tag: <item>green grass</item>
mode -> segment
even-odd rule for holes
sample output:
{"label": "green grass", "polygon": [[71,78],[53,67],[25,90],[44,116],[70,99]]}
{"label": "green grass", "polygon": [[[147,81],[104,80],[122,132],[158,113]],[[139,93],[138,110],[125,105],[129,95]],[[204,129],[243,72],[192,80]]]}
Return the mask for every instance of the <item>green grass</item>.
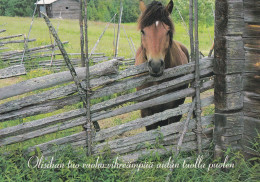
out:
{"label": "green grass", "polygon": [[[80,37],[79,24],[77,20],[68,20],[50,19],[55,28],[59,25],[58,33],[62,41],[69,41],[69,45],[66,46],[66,50],[71,53],[80,53]],[[1,33],[1,37],[3,36],[19,34],[28,34],[29,29],[31,22],[31,18],[17,17],[0,17],[1,24],[7,24],[0,28],[8,30],[4,33]],[[46,45],[51,43],[51,41],[48,29],[43,19],[37,17],[34,21],[31,33],[29,38],[37,38],[36,42],[29,43],[29,48],[30,48],[42,45]],[[104,53],[108,56],[113,56],[114,48],[113,49],[114,31],[114,25],[111,24],[105,34],[97,48],[96,53],[100,52]],[[199,27],[200,46],[200,50],[207,55],[212,44],[212,40],[210,39],[214,37],[214,27],[206,28],[207,27],[203,26]],[[89,51],[91,51],[99,37],[103,31],[107,23],[97,22],[89,22],[88,36],[89,38]],[[126,24],[123,24],[128,36],[132,38],[133,41],[136,48],[140,47],[140,34],[137,28],[136,23],[130,23]],[[130,50],[129,45],[124,32],[122,28],[120,36],[119,51],[119,56],[126,57],[133,57],[133,56]],[[176,34],[175,32],[174,39],[184,43],[184,45],[189,46],[189,38],[186,31],[184,26],[181,24],[175,24]],[[13,50],[19,49],[23,49],[23,44],[14,44],[7,46]],[[115,24],[116,29],[118,27]]]}
{"label": "green grass", "polygon": [[[169,168],[156,167],[161,164],[167,164],[170,158],[172,159],[170,164],[174,163],[179,165],[174,167],[170,180],[172,182],[180,182],[184,181],[197,182],[236,182],[240,181],[247,182],[257,182],[260,176],[259,173],[260,168],[259,163],[259,159],[255,158],[247,160],[239,153],[234,153],[228,150],[225,156],[228,156],[227,164],[232,164],[234,168],[212,168],[208,170],[209,165],[214,164],[220,164],[224,162],[224,160],[218,159],[214,160],[212,154],[203,157],[201,164],[205,164],[203,168],[193,167],[189,168],[183,167],[184,160],[186,160],[186,164],[195,164],[198,156],[194,153],[183,153],[176,158],[173,152],[162,156],[157,153],[150,154],[145,156],[140,160],[132,164],[146,166],[138,169],[138,167],[122,168],[115,167],[107,168],[90,168],[85,165],[95,165],[98,159],[98,164],[115,164],[115,157],[111,158],[109,151],[101,156],[86,157],[86,151],[82,149],[75,150],[68,146],[64,148],[63,152],[57,152],[52,156],[42,161],[41,164],[50,164],[51,157],[54,159],[52,164],[60,164],[61,168],[41,168],[35,167],[36,161],[36,156],[40,159],[42,155],[39,151],[25,156],[25,151],[21,149],[14,151],[8,155],[4,156],[0,156],[0,182],[11,181],[81,181],[96,182],[103,181],[110,182],[115,181],[119,182],[123,181],[142,182],[164,182],[167,176],[170,172]],[[122,161],[118,160],[117,164],[129,164]],[[69,162],[75,164],[74,167],[68,165]],[[29,162],[30,166],[27,165],[31,157],[35,157]]]}

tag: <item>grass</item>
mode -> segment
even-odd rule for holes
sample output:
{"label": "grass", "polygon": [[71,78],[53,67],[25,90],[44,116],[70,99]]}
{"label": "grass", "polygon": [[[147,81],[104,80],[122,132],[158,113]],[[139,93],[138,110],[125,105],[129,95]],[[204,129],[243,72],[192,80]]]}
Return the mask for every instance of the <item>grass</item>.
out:
{"label": "grass", "polygon": [[[52,19],[51,21],[54,27],[59,27],[58,30],[59,35],[62,41],[69,41],[69,45],[66,46],[66,50],[71,53],[80,53],[80,37],[79,24],[77,20],[66,20]],[[28,34],[29,29],[31,22],[31,18],[17,17],[0,17],[0,23],[6,25],[0,29],[5,29],[8,31],[1,33],[1,37],[4,36],[19,34]],[[36,42],[29,43],[29,48],[35,47],[37,46],[50,44],[53,40],[51,40],[47,26],[44,21],[44,20],[40,18],[36,18],[34,21],[31,33],[29,38],[37,38]],[[104,53],[108,56],[113,56],[114,48],[113,49],[114,33],[114,26],[115,25],[111,24],[105,34],[98,46],[96,52],[100,52]],[[214,37],[214,27],[207,28],[201,25],[199,33],[200,39],[200,49],[203,53],[207,55],[212,44],[212,41],[210,37]],[[88,36],[89,38],[89,50],[92,50],[96,42],[103,31],[107,23],[99,22],[89,22]],[[129,23],[127,24],[123,24],[124,29],[125,29],[128,36],[131,37],[136,48],[140,47],[140,34],[137,28],[136,23]],[[123,29],[120,34],[119,52],[119,56],[126,57],[134,57],[131,52]],[[181,24],[175,24],[175,28],[176,32],[173,38],[183,43],[184,45],[189,46],[189,38],[186,31],[184,26]],[[7,46],[12,50],[23,49],[23,44],[13,44],[15,45]]]}

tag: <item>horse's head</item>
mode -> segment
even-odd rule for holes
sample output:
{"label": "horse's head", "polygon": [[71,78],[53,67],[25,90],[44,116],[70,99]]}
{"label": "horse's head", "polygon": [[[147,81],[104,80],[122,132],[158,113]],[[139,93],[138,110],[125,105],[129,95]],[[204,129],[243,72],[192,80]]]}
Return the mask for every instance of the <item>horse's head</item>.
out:
{"label": "horse's head", "polygon": [[143,1],[140,0],[140,9],[142,13],[139,19],[139,28],[141,32],[141,37],[142,47],[144,55],[144,59],[148,60],[148,65],[149,71],[151,76],[162,76],[165,66],[165,57],[171,46],[173,37],[174,27],[172,22],[169,16],[171,13],[174,5],[172,0],[169,3],[165,8],[160,2],[154,1],[146,7]]}

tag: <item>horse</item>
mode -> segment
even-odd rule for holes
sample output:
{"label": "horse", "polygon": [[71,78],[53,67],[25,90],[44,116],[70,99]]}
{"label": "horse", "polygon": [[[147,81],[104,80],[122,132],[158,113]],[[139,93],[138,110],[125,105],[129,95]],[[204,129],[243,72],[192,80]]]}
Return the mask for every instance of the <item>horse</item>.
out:
{"label": "horse", "polygon": [[[162,5],[162,2],[154,1],[146,7],[146,6],[142,0],[140,0],[139,3],[141,14],[138,20],[138,29],[141,33],[141,45],[138,49],[136,53],[135,61],[135,65],[139,65],[148,62],[148,66],[149,74],[154,77],[159,77],[163,75],[164,69],[171,68],[181,65],[189,63],[189,53],[187,48],[181,43],[173,40],[173,36],[175,31],[173,22],[170,17],[173,9],[174,5],[173,1],[171,0],[166,7]],[[144,109],[141,110],[141,117],[143,118],[163,111],[169,109],[175,108],[184,103],[185,99],[186,98],[156,106]],[[146,131],[156,129],[160,126],[164,126],[172,123],[180,121],[182,114],[157,123],[147,126],[146,127]],[[158,82],[151,82],[139,87],[137,87],[137,91],[151,86],[156,85],[169,80],[165,80]],[[188,84],[178,88],[164,93],[165,94],[178,90],[183,89],[188,87]]]}

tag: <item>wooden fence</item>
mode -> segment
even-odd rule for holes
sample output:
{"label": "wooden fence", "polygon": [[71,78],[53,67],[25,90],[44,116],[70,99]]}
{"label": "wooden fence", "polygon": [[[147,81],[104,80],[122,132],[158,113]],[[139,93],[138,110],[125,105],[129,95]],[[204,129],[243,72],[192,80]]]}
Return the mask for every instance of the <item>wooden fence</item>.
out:
{"label": "wooden fence", "polygon": [[[194,80],[195,62],[165,70],[164,76],[156,78],[152,77],[148,74],[147,65],[132,66],[122,71],[118,70],[119,60],[115,59],[89,67],[91,76],[90,85],[93,92],[91,96],[92,100],[116,94],[121,95],[98,103],[91,105],[91,113],[93,122],[104,120],[124,114],[153,106],[170,102],[181,98],[190,97],[195,95],[195,88],[192,87],[163,95],[161,94],[186,84],[192,83]],[[46,113],[50,113],[59,110],[66,106],[75,104],[81,102],[75,84],[71,83],[72,79],[71,74],[67,71],[53,74],[42,77],[29,80],[9,86],[0,89],[0,123],[7,122],[21,118],[26,118]],[[93,150],[94,154],[101,154],[104,148],[109,147],[113,154],[121,154],[123,160],[128,160],[135,161],[143,154],[147,153],[144,143],[155,144],[158,138],[162,135],[164,136],[161,143],[166,149],[156,149],[157,152],[164,153],[175,148],[184,126],[183,122],[174,123],[157,130],[146,131],[131,136],[121,137],[124,133],[144,127],[165,119],[182,114],[188,113],[191,103],[186,103],[176,108],[167,110],[145,118],[141,118],[122,124],[107,128],[103,128],[94,134],[92,139],[95,143]],[[79,126],[83,126],[86,122],[85,109],[81,108],[56,115],[20,124],[10,127],[4,128],[0,130],[0,146],[6,146],[22,142]],[[87,145],[86,131],[82,131],[68,136],[32,146],[28,150],[29,153],[39,147],[45,156],[50,155],[54,152],[52,146],[58,145],[63,146],[69,144],[75,147]],[[208,79],[213,73],[213,60],[210,58],[200,60],[201,88],[201,92],[214,88],[214,81]],[[196,127],[195,121],[191,120],[181,149],[185,151],[197,150],[196,134],[193,132]],[[212,125],[214,118],[212,115],[202,117],[203,132],[202,145],[204,149],[208,148],[212,140]],[[167,79],[167,81],[157,85],[135,92],[125,92],[147,83]],[[201,100],[202,108],[214,103],[214,98],[211,96]],[[81,80],[85,79],[85,68],[76,68],[76,72]],[[81,82],[84,88],[86,86],[84,81]],[[50,88],[56,86],[54,89]]]}
{"label": "wooden fence", "polygon": [[[0,70],[1,76],[0,78],[6,78],[14,76],[20,76],[16,73],[20,73],[25,74],[24,70],[26,67],[26,71],[33,69],[41,68],[46,69],[51,69],[57,71],[66,69],[66,65],[64,61],[61,56],[61,54],[59,50],[55,44],[45,45],[40,46],[26,49],[24,54],[24,50],[4,51],[10,49],[4,46],[15,43],[25,43],[25,38],[22,40],[9,40],[12,39],[21,37],[25,36],[23,34],[19,34],[15,35],[0,37],[0,49],[3,52],[0,52],[0,61],[5,65],[5,69]],[[108,57],[103,54],[105,53],[92,53],[91,60],[94,64],[104,61],[108,60]],[[80,53],[70,53],[68,54],[71,58],[73,66],[77,66],[80,65]],[[4,75],[6,72],[7,69],[12,71],[8,74]],[[28,40],[28,42],[36,41],[36,39],[31,39],[33,40]],[[64,45],[70,43],[67,41],[63,42]],[[23,57],[23,62],[24,66],[20,64]],[[6,31],[4,30],[0,30],[0,33]],[[9,74],[13,72],[15,74]]]}

